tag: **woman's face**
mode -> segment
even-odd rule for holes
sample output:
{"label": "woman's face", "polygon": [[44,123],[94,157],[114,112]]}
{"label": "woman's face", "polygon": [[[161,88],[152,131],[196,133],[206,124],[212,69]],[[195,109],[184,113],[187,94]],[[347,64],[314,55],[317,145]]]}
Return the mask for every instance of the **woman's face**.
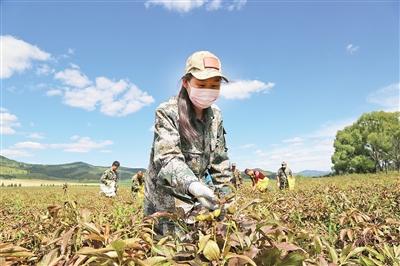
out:
{"label": "woman's face", "polygon": [[184,80],[184,86],[188,91],[190,94],[190,87],[193,87],[201,89],[203,88],[210,89],[219,90],[221,85],[221,78],[219,77],[213,77],[208,79],[202,80],[200,80],[194,77],[193,77],[189,80]]}

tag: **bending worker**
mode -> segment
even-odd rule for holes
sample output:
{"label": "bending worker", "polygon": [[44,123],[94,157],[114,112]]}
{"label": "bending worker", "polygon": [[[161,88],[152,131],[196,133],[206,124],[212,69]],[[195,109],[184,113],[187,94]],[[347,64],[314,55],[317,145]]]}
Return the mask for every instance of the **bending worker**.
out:
{"label": "bending worker", "polygon": [[[221,110],[213,103],[218,99],[222,82],[227,80],[221,72],[221,63],[218,57],[207,51],[200,51],[192,54],[187,60],[184,75],[181,79],[181,88],[178,95],[163,103],[156,109],[153,145],[151,151],[148,173],[145,178],[145,190],[144,211],[146,216],[161,211],[174,212],[177,207],[182,207],[186,214],[189,214],[198,203],[204,208],[211,210],[218,208],[218,200],[217,195],[224,185],[230,182],[231,176],[225,138],[225,131],[223,126]],[[201,181],[207,171],[212,177],[212,182],[216,188],[215,193],[211,188]],[[157,230],[163,234],[174,228],[166,223],[159,223]]]}
{"label": "bending worker", "polygon": [[143,187],[144,183],[144,175],[143,171],[138,171],[137,173],[132,176],[131,182],[132,182],[131,186],[131,190],[132,194],[139,192]]}
{"label": "bending worker", "polygon": [[245,174],[249,176],[251,178],[252,182],[252,188],[253,192],[256,188],[260,191],[263,192],[267,190],[269,180],[268,179],[261,171],[253,169],[245,169]]}

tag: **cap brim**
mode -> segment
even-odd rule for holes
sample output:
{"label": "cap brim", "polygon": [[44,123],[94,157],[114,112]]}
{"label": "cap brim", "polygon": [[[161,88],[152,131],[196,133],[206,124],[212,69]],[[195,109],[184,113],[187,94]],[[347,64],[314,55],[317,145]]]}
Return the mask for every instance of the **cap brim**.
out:
{"label": "cap brim", "polygon": [[215,77],[220,77],[226,81],[226,82],[230,82],[229,81],[221,72],[216,69],[210,69],[212,68],[198,71],[190,71],[191,74],[196,78],[200,80],[203,80]]}

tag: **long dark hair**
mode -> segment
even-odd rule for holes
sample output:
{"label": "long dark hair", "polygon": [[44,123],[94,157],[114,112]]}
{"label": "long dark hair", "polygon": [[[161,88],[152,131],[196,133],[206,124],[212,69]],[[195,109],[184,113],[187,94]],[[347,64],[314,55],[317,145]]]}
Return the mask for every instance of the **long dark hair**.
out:
{"label": "long dark hair", "polygon": [[[198,137],[198,133],[193,125],[195,117],[195,113],[193,105],[190,99],[186,88],[182,85],[181,89],[178,95],[178,104],[179,126],[179,131],[182,138],[186,141],[190,143],[194,141]],[[193,76],[189,73],[182,77],[182,81],[189,81]]]}

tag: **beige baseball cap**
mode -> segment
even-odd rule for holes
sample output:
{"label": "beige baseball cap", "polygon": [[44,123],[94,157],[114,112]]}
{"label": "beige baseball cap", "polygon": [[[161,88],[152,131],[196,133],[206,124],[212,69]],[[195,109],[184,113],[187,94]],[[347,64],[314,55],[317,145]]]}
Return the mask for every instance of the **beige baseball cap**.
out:
{"label": "beige baseball cap", "polygon": [[222,78],[228,82],[228,80],[222,73],[221,66],[221,62],[217,56],[208,51],[198,51],[189,56],[186,62],[185,75],[191,73],[196,79],[202,80],[218,76]]}

